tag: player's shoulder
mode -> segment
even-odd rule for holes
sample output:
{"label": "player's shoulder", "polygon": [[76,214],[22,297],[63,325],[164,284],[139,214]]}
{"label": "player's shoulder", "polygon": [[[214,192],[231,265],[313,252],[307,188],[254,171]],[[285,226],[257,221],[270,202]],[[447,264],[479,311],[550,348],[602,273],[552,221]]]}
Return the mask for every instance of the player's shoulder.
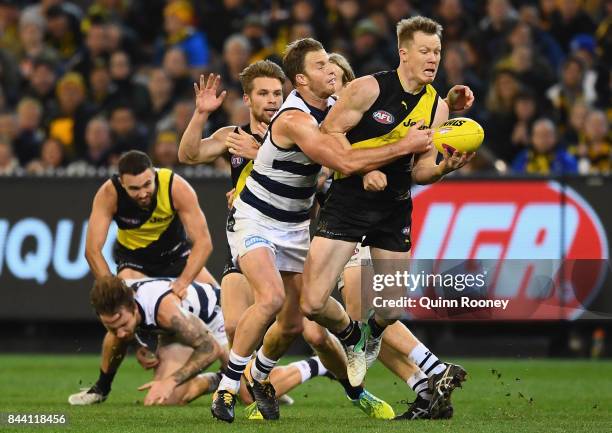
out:
{"label": "player's shoulder", "polygon": [[297,108],[293,108],[287,109],[280,113],[275,120],[275,123],[279,123],[285,126],[289,126],[297,124],[300,122],[316,122],[312,115],[303,110],[296,107]]}
{"label": "player's shoulder", "polygon": [[109,178],[100,186],[95,196],[95,201],[104,205],[109,205],[116,204],[118,198],[118,194],[117,187],[114,183],[119,181],[112,178]]}
{"label": "player's shoulder", "polygon": [[368,75],[356,79],[349,83],[342,93],[341,101],[344,101],[351,106],[360,107],[369,107],[378,97],[380,93],[380,87],[377,79],[372,75]]}

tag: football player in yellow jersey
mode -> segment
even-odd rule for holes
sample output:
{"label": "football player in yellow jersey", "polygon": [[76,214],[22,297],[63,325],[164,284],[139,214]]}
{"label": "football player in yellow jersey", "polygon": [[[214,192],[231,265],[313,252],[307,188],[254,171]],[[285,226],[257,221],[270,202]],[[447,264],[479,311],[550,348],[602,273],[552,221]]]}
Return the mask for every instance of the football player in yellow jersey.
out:
{"label": "football player in yellow jersey", "polygon": [[[205,217],[200,207],[194,190],[183,178],[166,169],[155,169],[147,155],[139,151],[130,151],[121,156],[118,164],[119,172],[101,186],[95,196],[89,221],[86,243],[86,257],[95,280],[113,274],[101,252],[111,223],[114,219],[119,228],[114,251],[118,277],[126,279],[135,279],[147,277],[173,277],[172,290],[180,297],[184,297],[188,285],[195,280],[218,285],[204,266],[212,251],[212,244]],[[70,396],[71,404],[90,404],[104,401],[109,393],[114,375],[126,352],[129,342],[107,332],[103,342],[99,379],[93,387],[85,392]]]}
{"label": "football player in yellow jersey", "polygon": [[[350,319],[342,307],[329,296],[339,275],[354,251],[356,243],[363,240],[363,245],[370,246],[373,259],[404,261],[409,260],[411,212],[410,183],[428,184],[461,167],[474,156],[457,152],[452,155],[445,154],[441,164],[436,164],[437,150],[430,148],[398,159],[362,177],[337,174],[321,213],[317,230],[306,261],[301,306],[306,315],[334,332],[347,348],[349,360],[349,377],[354,384],[363,380],[368,364],[374,361],[380,349],[383,330],[394,321],[375,315],[362,324]],[[469,108],[473,102],[472,92],[465,86],[454,86],[444,103],[432,86],[440,61],[442,27],[433,20],[421,16],[399,21],[397,28],[400,63],[397,69],[359,78],[348,85],[338,103],[333,107],[322,126],[322,130],[347,146],[358,148],[383,147],[405,136],[413,125],[421,129],[436,127],[448,119],[449,109],[457,111]],[[429,377],[429,384],[434,394],[428,409],[432,418],[440,417],[449,408],[452,389],[466,376],[462,367],[443,364],[420,343],[409,352],[411,358]],[[378,268],[375,272],[385,274],[393,270]],[[440,387],[441,378],[452,377]],[[363,188],[371,184],[371,190]]]}

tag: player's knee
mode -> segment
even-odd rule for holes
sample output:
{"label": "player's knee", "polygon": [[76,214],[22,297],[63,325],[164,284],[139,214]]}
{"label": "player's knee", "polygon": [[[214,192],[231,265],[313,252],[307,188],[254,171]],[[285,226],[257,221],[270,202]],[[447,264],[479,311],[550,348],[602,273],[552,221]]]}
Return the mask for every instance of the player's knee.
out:
{"label": "player's knee", "polygon": [[284,303],[285,299],[285,294],[283,290],[278,290],[272,289],[265,292],[256,303],[261,310],[269,317],[273,317],[277,315],[280,311]]}
{"label": "player's knee", "polygon": [[316,351],[327,348],[328,342],[329,337],[326,330],[320,328],[318,329],[309,329],[304,332],[303,336],[306,342]]}
{"label": "player's knee", "polygon": [[295,338],[303,333],[304,329],[302,320],[297,321],[287,322],[281,321],[278,323],[283,337],[292,339]]}
{"label": "player's knee", "polygon": [[320,300],[308,299],[303,296],[300,300],[300,308],[303,313],[307,318],[311,320],[315,320],[323,312],[325,305],[325,300]]}

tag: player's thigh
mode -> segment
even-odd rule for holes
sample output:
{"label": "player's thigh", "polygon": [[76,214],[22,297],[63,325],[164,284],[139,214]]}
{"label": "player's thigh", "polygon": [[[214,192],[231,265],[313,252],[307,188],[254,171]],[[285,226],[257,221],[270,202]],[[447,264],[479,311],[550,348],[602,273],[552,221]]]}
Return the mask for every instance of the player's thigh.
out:
{"label": "player's thigh", "polygon": [[318,303],[328,298],[336,284],[338,278],[355,249],[357,243],[353,242],[331,239],[315,236],[311,244],[306,261],[304,269],[302,299],[309,303]]}
{"label": "player's thigh", "polygon": [[254,303],[269,303],[278,304],[279,309],[282,304],[285,296],[282,278],[280,273],[276,267],[275,257],[272,249],[264,246],[248,250],[244,255],[239,258],[240,268],[246,277],[253,292]]}
{"label": "player's thigh", "polygon": [[[161,344],[156,352],[159,360],[159,364],[155,370],[154,380],[158,381],[166,378],[170,376],[185,364],[193,352],[193,348],[174,342],[167,344]],[[189,380],[187,382],[175,388],[165,404],[170,405],[180,404],[184,401],[184,397],[188,390],[189,384]]]}
{"label": "player's thigh", "polygon": [[156,354],[159,360],[159,364],[155,371],[155,380],[161,380],[169,376],[185,364],[193,352],[193,348],[181,344],[177,342],[173,342],[171,343],[164,343],[159,346]]}

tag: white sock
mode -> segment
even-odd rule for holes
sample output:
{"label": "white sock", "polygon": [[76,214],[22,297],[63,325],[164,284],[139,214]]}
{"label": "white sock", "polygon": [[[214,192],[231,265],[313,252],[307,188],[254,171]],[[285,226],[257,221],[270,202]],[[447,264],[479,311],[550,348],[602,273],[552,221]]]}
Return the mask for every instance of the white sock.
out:
{"label": "white sock", "polygon": [[259,382],[265,381],[268,377],[270,372],[274,367],[279,360],[273,360],[266,357],[263,352],[263,347],[258,350],[257,355],[255,361],[251,366],[251,374],[254,379]]}
{"label": "white sock", "polygon": [[297,368],[300,373],[301,377],[301,384],[313,377],[320,376],[324,375],[327,371],[327,370],[323,365],[318,357],[312,357],[305,360],[294,362],[288,365]]}
{"label": "white sock", "polygon": [[415,373],[408,378],[407,383],[414,391],[417,395],[427,400],[431,400],[432,395],[429,391],[428,386],[428,378],[421,370],[417,370]]}
{"label": "white sock", "polygon": [[230,350],[229,360],[227,369],[220,382],[218,389],[221,390],[227,390],[235,394],[238,392],[240,385],[240,379],[248,362],[251,358],[251,356],[243,357],[237,354],[232,350]]}
{"label": "white sock", "polygon": [[410,352],[409,356],[412,361],[429,377],[435,374],[442,372],[446,368],[445,364],[440,361],[433,353],[428,350],[428,348],[421,343],[420,343]]}

